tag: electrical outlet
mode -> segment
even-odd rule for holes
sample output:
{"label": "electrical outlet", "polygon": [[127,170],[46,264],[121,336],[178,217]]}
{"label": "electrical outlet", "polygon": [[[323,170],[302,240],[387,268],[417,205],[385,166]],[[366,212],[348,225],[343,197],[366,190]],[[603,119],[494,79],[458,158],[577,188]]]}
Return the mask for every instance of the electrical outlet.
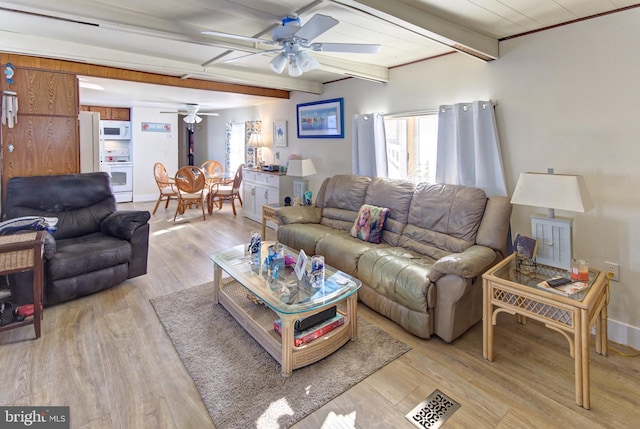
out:
{"label": "electrical outlet", "polygon": [[619,264],[605,261],[605,274],[609,275],[610,272],[613,275],[609,278],[614,281],[619,281],[619,275],[620,277],[619,268]]}

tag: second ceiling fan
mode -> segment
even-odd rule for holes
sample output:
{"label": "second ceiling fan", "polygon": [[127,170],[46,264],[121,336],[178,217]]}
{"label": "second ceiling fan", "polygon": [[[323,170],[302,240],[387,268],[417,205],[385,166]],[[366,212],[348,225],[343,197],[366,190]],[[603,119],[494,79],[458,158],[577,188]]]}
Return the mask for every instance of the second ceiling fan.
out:
{"label": "second ceiling fan", "polygon": [[185,106],[185,110],[160,112],[161,113],[176,113],[186,115],[182,120],[188,124],[199,123],[203,120],[200,116],[219,116],[219,113],[211,113],[199,112],[200,107],[198,104],[187,103]]}
{"label": "second ceiling fan", "polygon": [[276,27],[273,31],[271,40],[219,32],[213,31],[206,31],[201,33],[207,35],[249,41],[271,45],[279,45],[277,48],[249,54],[229,61],[233,61],[250,56],[281,52],[270,61],[270,68],[277,73],[282,73],[287,64],[289,75],[295,77],[302,75],[302,73],[320,67],[319,63],[306,49],[314,51],[373,54],[380,51],[381,46],[377,44],[329,43],[312,43],[312,40],[334,27],[339,21],[327,15],[316,14],[302,26],[300,18],[291,16],[283,18],[280,26]]}

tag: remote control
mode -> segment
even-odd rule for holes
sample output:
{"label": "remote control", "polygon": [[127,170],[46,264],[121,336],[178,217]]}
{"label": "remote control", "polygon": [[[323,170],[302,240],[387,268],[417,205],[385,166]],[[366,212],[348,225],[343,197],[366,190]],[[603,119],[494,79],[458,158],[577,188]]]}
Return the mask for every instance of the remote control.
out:
{"label": "remote control", "polygon": [[553,279],[547,280],[547,284],[552,287],[558,287],[573,282],[569,279],[567,278],[556,278],[558,279]]}

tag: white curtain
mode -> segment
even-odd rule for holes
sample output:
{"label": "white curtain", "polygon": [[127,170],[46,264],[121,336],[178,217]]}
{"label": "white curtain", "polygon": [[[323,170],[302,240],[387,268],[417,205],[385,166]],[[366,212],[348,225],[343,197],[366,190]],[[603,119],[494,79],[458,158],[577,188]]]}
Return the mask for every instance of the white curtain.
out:
{"label": "white curtain", "polygon": [[495,115],[495,109],[492,101],[475,101],[471,103],[461,103],[453,105],[439,106],[436,174],[437,183],[457,184],[482,188],[488,196],[507,196],[506,186]]}
{"label": "white curtain", "polygon": [[352,154],[352,174],[373,177],[387,177],[387,161],[386,142],[384,130],[384,121],[382,115],[377,113],[371,114],[354,114],[352,131],[353,135]]}

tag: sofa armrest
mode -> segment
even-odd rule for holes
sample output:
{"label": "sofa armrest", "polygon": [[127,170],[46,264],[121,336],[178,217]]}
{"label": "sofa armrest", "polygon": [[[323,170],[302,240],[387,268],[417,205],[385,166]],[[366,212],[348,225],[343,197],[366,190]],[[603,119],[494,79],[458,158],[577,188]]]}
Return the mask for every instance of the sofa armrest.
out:
{"label": "sofa armrest", "polygon": [[322,209],[314,206],[286,206],[282,207],[276,208],[275,215],[278,218],[280,225],[283,225],[295,223],[320,223],[322,216]]}
{"label": "sofa armrest", "polygon": [[429,275],[430,281],[435,282],[444,275],[451,274],[466,278],[471,278],[483,274],[489,264],[494,263],[496,256],[496,252],[492,249],[488,247],[478,245],[474,245],[460,253],[455,253],[441,258],[435,262]]}
{"label": "sofa armrest", "polygon": [[103,233],[127,240],[130,240],[135,231],[142,226],[146,225],[150,218],[150,212],[146,211],[124,210],[126,211],[118,211],[114,212],[105,218],[100,225],[100,229]]}

